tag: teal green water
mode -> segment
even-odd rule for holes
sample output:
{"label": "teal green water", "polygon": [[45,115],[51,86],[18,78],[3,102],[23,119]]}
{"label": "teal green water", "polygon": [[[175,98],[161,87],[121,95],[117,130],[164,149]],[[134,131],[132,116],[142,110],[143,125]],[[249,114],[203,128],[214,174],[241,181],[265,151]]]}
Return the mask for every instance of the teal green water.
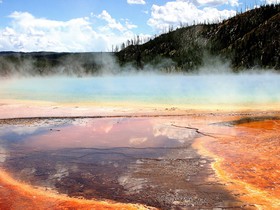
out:
{"label": "teal green water", "polygon": [[275,74],[235,75],[163,75],[143,74],[145,75],[127,76],[118,76],[96,77],[83,78],[63,77],[33,78],[10,79],[0,80],[1,83],[0,94],[1,99],[13,99],[38,100],[67,103],[84,102],[102,103],[103,102],[125,102],[180,105],[189,104],[257,104],[280,102],[280,75]]}

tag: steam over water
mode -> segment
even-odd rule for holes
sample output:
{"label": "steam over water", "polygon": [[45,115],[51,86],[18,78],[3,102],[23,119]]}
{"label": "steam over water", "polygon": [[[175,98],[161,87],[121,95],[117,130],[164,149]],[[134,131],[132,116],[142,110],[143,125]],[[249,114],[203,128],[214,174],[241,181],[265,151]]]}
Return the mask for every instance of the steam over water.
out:
{"label": "steam over water", "polygon": [[185,105],[196,104],[220,104],[243,105],[258,104],[275,103],[280,102],[280,75],[266,73],[268,74],[255,74],[235,75],[231,74],[219,75],[166,75],[146,74],[126,76],[86,77],[88,78],[60,77],[36,78],[6,79],[1,79],[0,98],[4,99],[36,100],[66,103],[81,103],[86,102],[91,103],[118,102],[122,103],[131,102],[139,104],[143,103],[148,104]]}

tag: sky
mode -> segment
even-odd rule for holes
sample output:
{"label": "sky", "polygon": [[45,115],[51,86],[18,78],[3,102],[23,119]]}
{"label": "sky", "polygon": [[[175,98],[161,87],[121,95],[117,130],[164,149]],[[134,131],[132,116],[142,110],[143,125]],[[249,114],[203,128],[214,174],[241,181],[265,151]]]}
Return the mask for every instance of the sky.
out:
{"label": "sky", "polygon": [[279,3],[280,0],[0,0],[0,51],[20,51],[24,52],[41,51],[64,52],[91,52],[110,51],[124,42],[138,36],[144,40],[167,31],[171,25],[174,29],[183,25],[190,25],[196,23],[211,22],[215,22],[230,18],[235,15],[237,11],[243,11],[265,4]]}

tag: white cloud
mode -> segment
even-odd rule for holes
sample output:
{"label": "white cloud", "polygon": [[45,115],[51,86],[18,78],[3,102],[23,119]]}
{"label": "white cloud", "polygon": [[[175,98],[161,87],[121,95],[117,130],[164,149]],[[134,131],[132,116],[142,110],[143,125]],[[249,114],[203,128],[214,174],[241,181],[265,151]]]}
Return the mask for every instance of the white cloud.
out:
{"label": "white cloud", "polygon": [[99,18],[105,20],[108,24],[107,26],[111,29],[116,29],[120,31],[123,31],[127,29],[121,24],[122,23],[116,21],[115,19],[111,17],[109,13],[105,10],[103,10],[101,14],[97,16]]}
{"label": "white cloud", "polygon": [[196,0],[195,2],[200,5],[204,5],[213,6],[223,5],[238,6],[239,4],[238,0]]}
{"label": "white cloud", "polygon": [[265,2],[268,4],[276,4],[280,3],[280,0],[266,0]]}
{"label": "white cloud", "polygon": [[25,12],[14,12],[9,16],[12,20],[11,27],[7,27],[1,32],[2,36],[2,40],[0,37],[0,42],[1,48],[18,51],[37,51],[41,50],[48,51],[89,51],[94,48],[99,49],[105,46],[105,40],[93,30],[89,21],[88,18],[81,18],[73,19],[64,22],[35,17],[29,13]]}
{"label": "white cloud", "polygon": [[175,139],[179,141],[180,143],[184,143],[187,139],[195,138],[193,137],[197,134],[196,133],[194,130],[182,129],[173,127],[169,125],[159,124],[153,127],[153,135],[156,137],[161,136],[165,136],[169,138],[170,139]]}
{"label": "white cloud", "polygon": [[145,14],[149,14],[149,12],[150,11],[146,10],[141,11]]}
{"label": "white cloud", "polygon": [[163,30],[167,28],[171,25],[176,27],[182,24],[188,24],[190,25],[194,23],[212,22],[216,22],[221,20],[226,19],[236,14],[236,10],[219,10],[213,7],[205,7],[201,8],[188,1],[177,0],[175,1],[167,2],[164,6],[153,5],[151,9],[151,17],[148,21],[148,25],[152,27],[157,30]]}
{"label": "white cloud", "polygon": [[[63,51],[68,52],[103,51],[111,50],[111,46],[119,44],[135,36],[135,35],[131,29],[138,27],[127,20],[122,24],[114,19],[105,9],[101,14],[93,17],[84,17],[63,21],[51,20],[44,18],[38,18],[27,12],[13,12],[9,17],[11,21],[10,25],[0,30],[0,51],[6,50],[21,51],[56,51],[61,52]],[[101,21],[100,19],[104,20],[106,24],[101,27],[94,26],[93,24]],[[92,18],[98,18],[95,20]]]}
{"label": "white cloud", "polygon": [[127,0],[127,3],[130,4],[145,4],[147,3],[143,0]]}
{"label": "white cloud", "polygon": [[139,27],[137,25],[133,24],[128,20],[126,18],[125,23],[125,25],[127,29],[131,29]]}
{"label": "white cloud", "polygon": [[228,3],[232,6],[239,6],[239,1],[237,0],[229,0]]}
{"label": "white cloud", "polygon": [[147,143],[148,138],[146,137],[141,137],[137,138],[130,138],[129,140],[129,144],[133,146],[138,145],[138,146],[144,144],[146,141]]}

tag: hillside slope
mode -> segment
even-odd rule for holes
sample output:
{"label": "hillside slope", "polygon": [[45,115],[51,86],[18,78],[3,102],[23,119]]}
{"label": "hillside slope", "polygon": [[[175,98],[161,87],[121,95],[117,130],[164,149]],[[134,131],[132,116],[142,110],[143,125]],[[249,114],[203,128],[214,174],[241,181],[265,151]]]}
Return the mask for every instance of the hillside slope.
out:
{"label": "hillside slope", "polygon": [[176,30],[162,35],[142,45],[131,45],[116,54],[121,65],[125,65],[131,63],[139,68],[143,68],[143,65],[149,64],[157,66],[164,59],[168,59],[168,62],[163,62],[165,68],[172,67],[180,71],[191,71],[205,64],[206,57],[213,57],[217,56],[221,59],[228,60],[233,68],[236,70],[258,67],[259,68],[272,68],[278,70],[280,69],[280,63],[279,59],[280,51],[280,4],[276,5],[269,5],[245,12],[218,24],[210,24],[198,25],[182,28]]}

